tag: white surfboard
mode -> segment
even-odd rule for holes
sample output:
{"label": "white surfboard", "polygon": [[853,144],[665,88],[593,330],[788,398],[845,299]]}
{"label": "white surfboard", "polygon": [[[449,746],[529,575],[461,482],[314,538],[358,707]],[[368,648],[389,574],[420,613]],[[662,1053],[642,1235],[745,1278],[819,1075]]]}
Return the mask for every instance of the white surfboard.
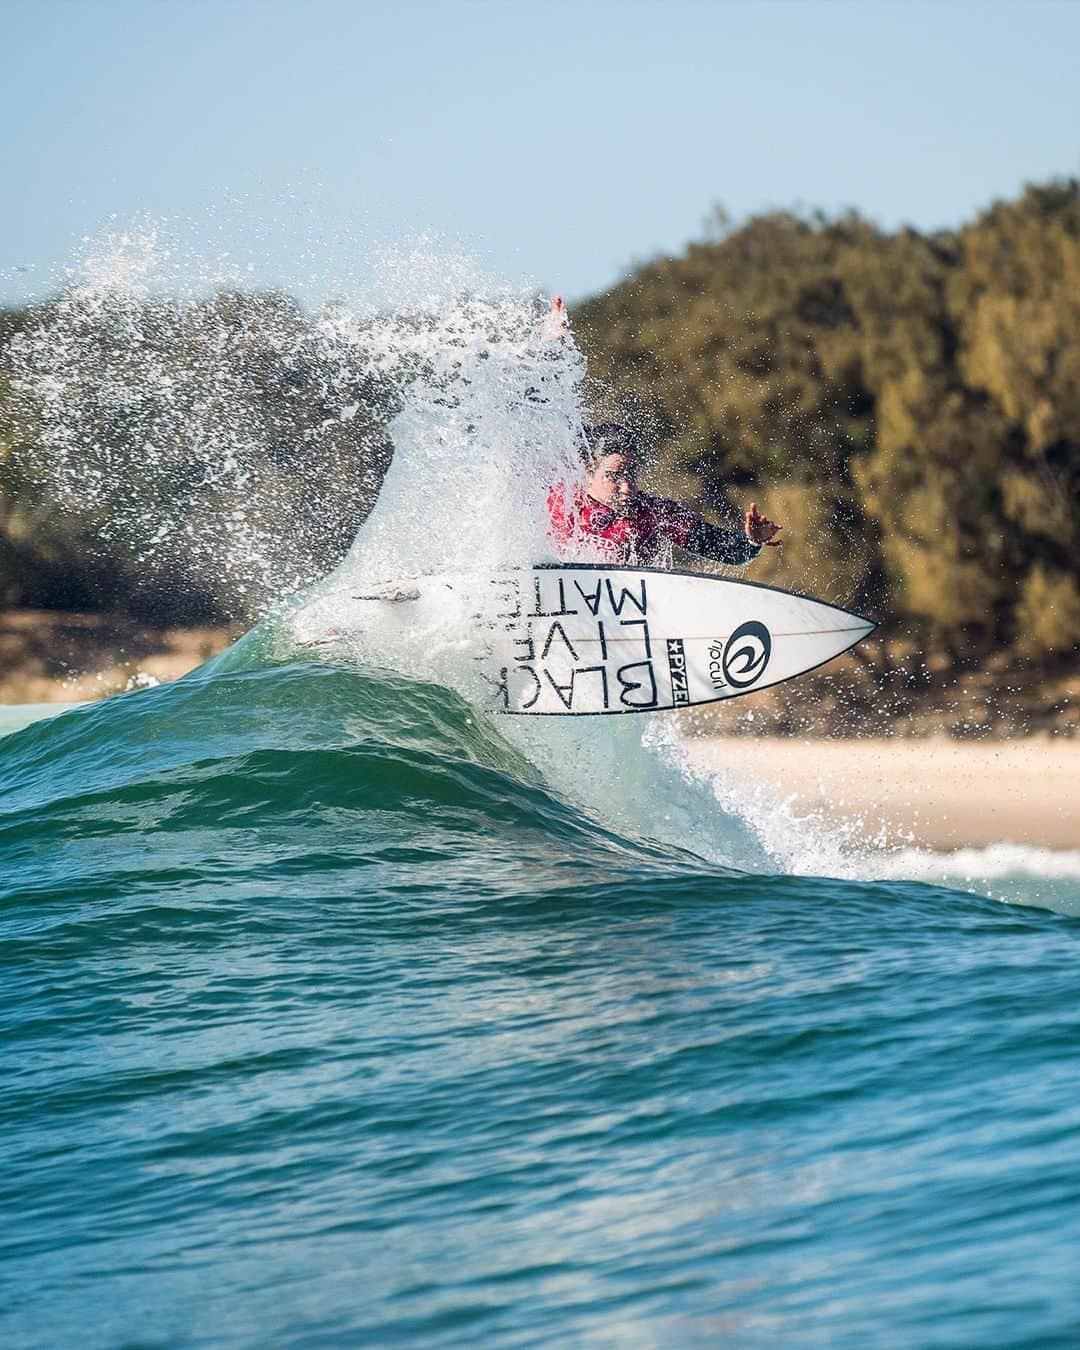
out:
{"label": "white surfboard", "polygon": [[611,567],[601,564],[555,564],[495,573],[434,575],[353,591],[330,608],[317,604],[297,614],[294,627],[302,645],[325,650],[361,634],[368,640],[417,627],[452,623],[472,639],[493,710],[516,715],[608,715],[690,707],[752,693],[817,668],[868,636],[877,625],[864,617],[829,604],[758,583],[660,569]]}

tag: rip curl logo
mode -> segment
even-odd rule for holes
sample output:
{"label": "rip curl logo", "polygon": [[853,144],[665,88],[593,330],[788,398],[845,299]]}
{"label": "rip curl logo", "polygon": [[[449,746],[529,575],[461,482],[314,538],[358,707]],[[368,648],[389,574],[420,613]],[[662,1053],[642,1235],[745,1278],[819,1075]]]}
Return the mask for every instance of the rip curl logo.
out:
{"label": "rip curl logo", "polygon": [[758,681],[766,669],[771,653],[772,640],[768,629],[760,621],[747,621],[734,630],[725,645],[722,660],[723,674],[728,684],[737,689],[747,688]]}

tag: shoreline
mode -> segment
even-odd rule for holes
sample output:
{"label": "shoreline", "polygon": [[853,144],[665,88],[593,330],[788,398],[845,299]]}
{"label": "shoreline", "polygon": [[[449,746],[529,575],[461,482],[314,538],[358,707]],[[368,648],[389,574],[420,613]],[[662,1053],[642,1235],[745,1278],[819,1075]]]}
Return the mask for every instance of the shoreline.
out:
{"label": "shoreline", "polygon": [[0,705],[66,703],[95,700],[136,687],[139,682],[166,682],[179,678],[231,644],[245,630],[221,625],[163,626],[135,620],[121,614],[18,609],[0,612]]}
{"label": "shoreline", "polygon": [[1020,740],[957,741],[939,737],[912,739],[819,740],[773,737],[714,737],[684,742],[691,765],[705,772],[756,778],[778,793],[799,815],[812,815],[850,829],[869,840],[884,834],[901,841],[941,852],[1006,844],[1062,850],[1080,849],[1080,743],[1073,738],[1034,736]]}

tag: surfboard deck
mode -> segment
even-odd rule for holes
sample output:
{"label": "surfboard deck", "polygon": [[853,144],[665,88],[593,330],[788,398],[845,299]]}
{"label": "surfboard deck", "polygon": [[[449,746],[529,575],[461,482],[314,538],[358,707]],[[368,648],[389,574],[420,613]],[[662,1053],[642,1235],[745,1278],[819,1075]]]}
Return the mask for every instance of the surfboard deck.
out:
{"label": "surfboard deck", "polygon": [[831,604],[759,583],[663,569],[611,567],[603,564],[545,564],[484,574],[446,574],[412,578],[354,590],[328,619],[299,614],[296,633],[302,645],[327,650],[359,633],[369,636],[430,621],[435,613],[453,609],[455,625],[472,635],[492,710],[511,715],[575,716],[638,713],[697,706],[752,693],[816,669],[872,633],[875,622]]}

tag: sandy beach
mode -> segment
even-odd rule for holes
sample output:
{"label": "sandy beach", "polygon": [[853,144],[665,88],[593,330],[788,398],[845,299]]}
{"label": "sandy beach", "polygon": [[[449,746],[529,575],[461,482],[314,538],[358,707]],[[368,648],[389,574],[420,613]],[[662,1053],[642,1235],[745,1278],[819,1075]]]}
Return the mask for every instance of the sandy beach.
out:
{"label": "sandy beach", "polygon": [[29,609],[0,611],[0,705],[66,703],[93,700],[123,691],[134,682],[167,682],[183,675],[229,645],[242,631],[221,626],[175,627],[151,625],[120,614],[77,613]]}
{"label": "sandy beach", "polygon": [[1080,741],[1039,736],[1009,741],[956,741],[943,738],[909,739],[818,740],[717,737],[686,742],[690,760],[700,768],[755,775],[773,786],[799,810],[842,821],[858,819],[869,838],[883,828],[891,835],[912,836],[918,844],[938,850],[985,846],[1002,842],[1061,849],[1080,849]]}

